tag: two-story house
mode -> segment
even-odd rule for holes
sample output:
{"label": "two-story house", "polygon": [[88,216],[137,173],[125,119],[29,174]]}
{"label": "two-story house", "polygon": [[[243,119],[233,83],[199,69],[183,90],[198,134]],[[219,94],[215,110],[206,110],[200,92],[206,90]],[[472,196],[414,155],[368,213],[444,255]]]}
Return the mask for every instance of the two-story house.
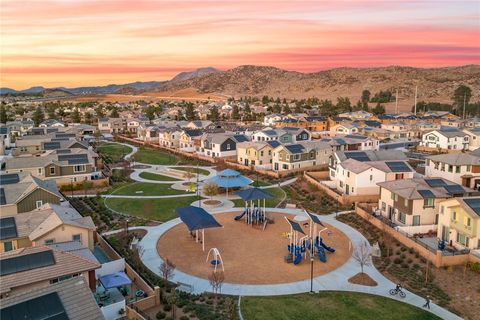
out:
{"label": "two-story house", "polygon": [[441,129],[429,132],[422,135],[422,140],[420,145],[425,147],[430,148],[440,149],[448,151],[453,150],[460,151],[469,149],[470,136],[465,133],[455,128],[441,127]]}
{"label": "two-story house", "polygon": [[[438,218],[440,203],[445,200],[454,197],[460,197],[468,195],[474,192],[472,189],[463,187],[455,183],[445,179],[439,178],[415,178],[389,181],[378,183],[380,190],[380,197],[378,205],[381,215],[397,225],[406,226],[434,225],[438,224]],[[436,227],[432,229],[436,230]]]}
{"label": "two-story house", "polygon": [[168,148],[176,149],[179,147],[182,130],[176,127],[172,127],[170,128],[166,128],[159,130],[158,135],[158,144],[161,146]]}
{"label": "two-story house", "polygon": [[264,142],[252,141],[237,143],[237,163],[247,166],[251,166],[257,169],[270,170],[272,169],[272,157],[273,149],[279,146],[281,144],[277,141],[270,141]]}
{"label": "two-story house", "polygon": [[272,162],[272,169],[275,171],[283,171],[303,169],[321,165],[327,165],[330,157],[332,154],[332,147],[327,143],[316,141],[309,141],[290,144],[283,144],[273,149]]}
{"label": "two-story house", "polygon": [[480,197],[470,197],[468,198],[453,198],[440,203],[440,210],[438,222],[438,228],[437,235],[449,245],[458,249],[463,249],[480,250]]}
{"label": "two-story house", "polygon": [[428,177],[442,177],[458,184],[471,188],[478,189],[480,186],[480,152],[475,151],[470,153],[457,153],[434,155],[428,156],[426,159],[425,174]]}
{"label": "two-story house", "polygon": [[469,150],[473,151],[474,150],[478,150],[476,149],[480,148],[480,127],[475,127],[471,128],[467,128],[463,129],[463,132],[469,136]]}
{"label": "two-story house", "polygon": [[200,138],[203,134],[202,130],[192,129],[186,129],[184,130],[183,130],[181,134],[180,133],[179,144],[180,150],[188,152],[193,152],[197,151],[196,141],[195,140]]}
{"label": "two-story house", "polygon": [[331,136],[340,135],[354,135],[359,133],[360,129],[356,126],[350,123],[344,123],[346,124],[341,124],[330,127],[330,134]]}
{"label": "two-story house", "polygon": [[236,135],[229,133],[208,133],[203,135],[200,140],[201,142],[201,148],[200,153],[208,157],[235,157],[237,154],[237,144],[239,143],[248,141],[248,138],[244,135]]}

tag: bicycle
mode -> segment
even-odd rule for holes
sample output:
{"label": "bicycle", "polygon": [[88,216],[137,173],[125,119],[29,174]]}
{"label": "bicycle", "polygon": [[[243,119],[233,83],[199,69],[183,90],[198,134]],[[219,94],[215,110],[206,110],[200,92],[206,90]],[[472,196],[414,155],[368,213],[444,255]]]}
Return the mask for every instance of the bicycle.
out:
{"label": "bicycle", "polygon": [[390,295],[392,295],[393,296],[398,294],[400,297],[401,298],[405,298],[406,296],[406,295],[402,290],[401,288],[394,288],[396,289],[392,289],[389,291]]}

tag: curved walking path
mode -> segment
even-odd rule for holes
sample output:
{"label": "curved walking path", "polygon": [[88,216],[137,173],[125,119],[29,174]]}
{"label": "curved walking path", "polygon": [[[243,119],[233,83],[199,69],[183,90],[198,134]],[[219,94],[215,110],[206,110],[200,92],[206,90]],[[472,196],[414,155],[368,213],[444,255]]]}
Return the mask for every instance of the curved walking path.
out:
{"label": "curved walking path", "polygon": [[[359,273],[360,267],[354,258],[350,257],[344,265],[326,274],[314,278],[313,285],[315,291],[324,290],[360,292],[382,296],[405,302],[421,308],[425,301],[423,298],[405,290],[407,296],[403,299],[389,294],[389,290],[395,287],[395,284],[383,276],[373,265],[364,267],[364,271],[379,284],[375,287],[371,287],[353,284],[348,282],[349,278]],[[223,283],[222,288],[222,294],[245,296],[269,296],[302,293],[310,291],[310,278],[302,281],[281,284],[261,285]],[[160,276],[159,267],[163,261],[159,255],[156,248],[158,240],[169,229],[181,223],[181,219],[177,218],[160,225],[152,227],[143,227],[147,232],[138,245],[143,248],[142,261],[152,272]],[[211,287],[209,280],[187,274],[176,269],[171,281],[191,285],[194,293],[211,292]],[[346,234],[352,242],[353,248],[367,241],[361,233],[347,225],[336,220],[334,214],[319,217],[322,220]],[[432,303],[429,311],[444,319],[462,319],[454,314]],[[275,212],[290,214],[303,214],[301,209],[281,209],[275,208]],[[219,214],[239,211],[237,208],[218,212],[212,212],[212,214]]]}

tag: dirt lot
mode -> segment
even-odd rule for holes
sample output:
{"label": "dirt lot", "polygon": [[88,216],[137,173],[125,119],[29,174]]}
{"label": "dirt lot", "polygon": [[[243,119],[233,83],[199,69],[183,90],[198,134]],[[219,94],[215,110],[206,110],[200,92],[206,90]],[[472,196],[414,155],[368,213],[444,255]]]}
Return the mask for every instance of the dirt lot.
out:
{"label": "dirt lot", "polygon": [[[213,247],[218,248],[224,261],[225,273],[225,282],[231,283],[254,284],[268,284],[294,282],[310,278],[310,264],[303,261],[297,266],[284,262],[284,258],[287,254],[288,239],[281,234],[290,231],[290,227],[284,218],[284,214],[278,214],[269,213],[269,217],[275,220],[275,224],[269,224],[265,230],[253,228],[243,221],[234,221],[235,213],[228,213],[214,216],[224,228],[209,229],[205,231],[206,252],[202,251],[201,244],[194,241],[184,224],[177,225],[162,236],[157,245],[157,250],[162,258],[167,258],[173,262],[180,271],[207,279],[212,272],[212,268],[206,258],[209,249]],[[336,249],[335,253],[327,255],[327,263],[323,263],[318,260],[315,261],[314,272],[316,276],[325,274],[344,264],[350,256],[349,247],[349,240],[346,235],[334,228],[326,225],[333,233],[329,236],[324,236],[324,242]],[[308,227],[303,229],[308,235]]]}

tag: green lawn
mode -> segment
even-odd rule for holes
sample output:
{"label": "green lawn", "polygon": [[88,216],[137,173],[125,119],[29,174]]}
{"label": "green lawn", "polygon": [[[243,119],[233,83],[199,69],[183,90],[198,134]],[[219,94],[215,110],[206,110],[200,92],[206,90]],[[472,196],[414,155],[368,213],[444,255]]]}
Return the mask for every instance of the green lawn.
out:
{"label": "green lawn", "polygon": [[189,171],[193,173],[198,173],[202,175],[208,176],[209,175],[209,171],[204,169],[199,168],[187,167],[171,167],[171,169],[173,169],[187,172]]}
{"label": "green lawn", "polygon": [[111,158],[113,162],[117,162],[122,159],[122,157],[131,152],[132,152],[132,148],[130,147],[114,143],[103,143],[96,148],[97,152],[103,155]]}
{"label": "green lawn", "polygon": [[150,149],[146,149],[141,147],[138,151],[134,156],[135,161],[155,165],[171,165],[176,164],[177,160],[175,155],[157,150]]}
{"label": "green lawn", "polygon": [[190,204],[198,199],[195,195],[190,197],[180,197],[173,199],[130,199],[114,198],[106,199],[105,202],[107,206],[118,212],[148,219],[160,221],[164,222],[178,217],[175,211],[176,208],[189,206]]}
{"label": "green lawn", "polygon": [[139,175],[141,178],[150,180],[159,181],[180,181],[180,179],[178,179],[171,177],[163,175],[153,173],[149,172],[141,172]]}
{"label": "green lawn", "polygon": [[114,195],[144,196],[153,196],[172,195],[185,194],[185,191],[172,189],[169,184],[160,184],[137,182],[139,183],[134,183],[126,184],[114,190],[111,194]]}
{"label": "green lawn", "polygon": [[317,294],[305,294],[284,296],[266,297],[243,297],[241,301],[241,308],[243,316],[245,320],[268,320],[272,319],[281,320],[311,320],[326,319],[331,320],[340,319],[371,320],[369,319],[412,320],[441,319],[426,311],[416,307],[384,297],[360,293],[348,292],[328,291]]}
{"label": "green lawn", "polygon": [[[275,207],[280,203],[284,196],[284,191],[280,188],[276,187],[274,188],[269,188],[264,190],[268,192],[274,196],[275,197],[271,199],[267,199],[265,202],[266,207]],[[231,200],[235,203],[235,207],[243,207],[245,206],[245,202],[241,199],[240,199]],[[259,201],[263,207],[263,200]],[[256,200],[255,203],[257,203]]]}

